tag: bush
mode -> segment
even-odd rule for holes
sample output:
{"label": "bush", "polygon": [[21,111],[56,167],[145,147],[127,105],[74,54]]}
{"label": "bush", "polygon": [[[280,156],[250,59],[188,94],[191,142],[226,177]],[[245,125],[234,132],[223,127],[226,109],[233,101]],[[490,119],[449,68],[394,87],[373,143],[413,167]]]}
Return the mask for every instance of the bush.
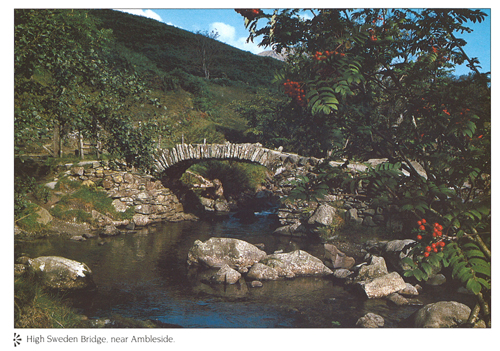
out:
{"label": "bush", "polygon": [[35,177],[25,176],[17,176],[14,180],[14,206],[15,218],[19,218],[23,215],[26,215],[25,210],[27,209],[29,202],[26,195],[31,194],[34,199],[42,203],[46,203],[49,200],[50,192],[47,187],[37,183]]}
{"label": "bush", "polygon": [[255,191],[257,187],[265,182],[267,172],[267,169],[261,165],[230,161],[206,161],[208,162],[199,163],[191,167],[190,170],[201,175],[209,180],[218,179],[222,182],[225,196],[230,196],[235,197],[247,191]]}

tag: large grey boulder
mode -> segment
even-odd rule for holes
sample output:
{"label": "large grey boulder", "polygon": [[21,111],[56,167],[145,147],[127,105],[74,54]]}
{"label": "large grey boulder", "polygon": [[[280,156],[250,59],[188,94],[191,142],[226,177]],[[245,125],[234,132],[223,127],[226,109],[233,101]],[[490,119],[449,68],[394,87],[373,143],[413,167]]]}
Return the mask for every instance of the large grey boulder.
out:
{"label": "large grey boulder", "polygon": [[400,294],[405,296],[409,296],[411,297],[420,295],[419,294],[419,292],[417,288],[409,283],[406,283],[406,287],[402,290],[398,292]]}
{"label": "large grey boulder", "polygon": [[215,210],[219,212],[229,212],[230,210],[229,204],[224,198],[220,198],[216,200],[215,199],[214,208]]}
{"label": "large grey boulder", "polygon": [[387,296],[406,288],[406,284],[400,275],[396,272],[393,272],[386,275],[360,282],[358,284],[362,289],[365,293],[367,297],[371,299],[375,298],[379,298]]}
{"label": "large grey boulder", "polygon": [[49,211],[42,207],[39,207],[35,213],[38,215],[36,222],[42,224],[42,225],[46,225],[50,223],[51,222],[53,218]]}
{"label": "large grey boulder", "polygon": [[234,284],[239,281],[240,277],[241,279],[241,274],[235,270],[230,267],[227,264],[223,266],[210,278],[210,282],[215,283]]}
{"label": "large grey boulder", "polygon": [[383,255],[392,266],[400,273],[402,273],[410,268],[408,265],[402,262],[402,259],[408,256],[409,252],[414,244],[415,244],[415,240],[411,239],[405,239],[401,240],[394,240],[387,242],[385,246]]}
{"label": "large grey boulder", "polygon": [[303,237],[307,236],[307,232],[304,227],[298,219],[295,223],[294,223],[279,227],[275,229],[274,234],[282,235],[299,236],[303,236]]}
{"label": "large grey boulder", "polygon": [[133,222],[135,226],[146,226],[151,223],[150,219],[147,215],[141,214],[135,214],[132,219],[132,223]]}
{"label": "large grey boulder", "polygon": [[350,208],[346,213],[346,220],[347,222],[356,224],[361,225],[363,221],[363,218],[361,218],[358,216],[358,212],[356,208]]}
{"label": "large grey boulder", "polygon": [[388,274],[387,266],[383,257],[373,256],[372,255],[370,264],[361,266],[355,279],[357,281],[362,281],[379,277],[383,276]]}
{"label": "large grey boulder", "polygon": [[318,206],[313,215],[309,218],[308,223],[308,224],[312,225],[321,226],[328,226],[332,224],[333,222],[334,217],[336,214],[336,209],[333,207],[327,204],[320,204],[322,205]]}
{"label": "large grey boulder", "polygon": [[467,321],[471,312],[470,308],[464,304],[453,301],[439,301],[439,302],[428,304],[423,307],[416,313],[415,317],[414,326],[418,328],[442,328],[455,327],[459,326]]}
{"label": "large grey boulder", "polygon": [[251,267],[247,275],[247,277],[251,279],[262,280],[275,280],[279,278],[278,271],[272,267],[266,265],[262,263],[257,263]]}
{"label": "large grey boulder", "polygon": [[29,269],[34,273],[36,278],[45,286],[49,288],[67,291],[79,290],[93,288],[95,287],[90,268],[86,264],[66,258],[57,256],[43,256],[33,259],[29,263]]}
{"label": "large grey boulder", "polygon": [[292,278],[298,276],[321,276],[333,274],[332,270],[325,266],[321,260],[302,250],[298,250],[288,253],[277,253],[268,255],[259,262],[271,268],[275,269],[279,277]]}
{"label": "large grey boulder", "polygon": [[340,251],[335,245],[331,244],[324,244],[325,254],[325,259],[327,263],[331,265],[334,269],[349,269],[353,267],[355,263],[355,259],[346,255],[346,254]]}
{"label": "large grey boulder", "polygon": [[210,267],[221,267],[227,264],[228,266],[241,272],[246,270],[266,256],[266,253],[250,243],[238,239],[230,238],[221,238],[213,237],[204,242],[196,240],[188,253],[187,261],[188,265],[202,265]]}

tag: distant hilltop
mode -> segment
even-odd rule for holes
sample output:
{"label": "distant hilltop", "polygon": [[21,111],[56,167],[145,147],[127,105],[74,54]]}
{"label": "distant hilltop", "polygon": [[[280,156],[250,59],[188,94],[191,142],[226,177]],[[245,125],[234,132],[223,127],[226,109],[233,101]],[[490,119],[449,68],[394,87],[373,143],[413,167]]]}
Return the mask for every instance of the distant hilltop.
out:
{"label": "distant hilltop", "polygon": [[286,57],[286,55],[284,54],[279,54],[272,50],[267,50],[257,54],[257,55],[265,57],[270,57],[281,61],[285,61]]}

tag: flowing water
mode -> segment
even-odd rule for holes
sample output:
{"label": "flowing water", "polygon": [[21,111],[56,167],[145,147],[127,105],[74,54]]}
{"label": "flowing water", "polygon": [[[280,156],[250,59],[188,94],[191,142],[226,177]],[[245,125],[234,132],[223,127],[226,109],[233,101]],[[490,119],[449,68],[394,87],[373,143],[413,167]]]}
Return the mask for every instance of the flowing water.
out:
{"label": "flowing water", "polygon": [[[419,306],[399,307],[383,299],[368,300],[360,294],[329,277],[322,278],[306,277],[284,280],[263,282],[263,287],[251,288],[245,284],[225,285],[211,285],[203,283],[201,278],[207,273],[188,267],[186,261],[188,251],[196,239],[204,241],[212,237],[229,237],[241,239],[253,244],[264,244],[266,252],[271,253],[279,249],[287,252],[299,249],[304,250],[317,257],[323,257],[323,244],[271,235],[277,224],[269,212],[261,212],[250,222],[244,223],[233,215],[192,222],[165,223],[109,238],[90,239],[84,242],[75,242],[58,237],[15,244],[16,257],[22,253],[32,257],[55,255],[86,263],[92,270],[98,291],[79,297],[75,306],[89,318],[109,317],[115,314],[142,320],[149,319],[190,328],[293,328],[354,327],[358,318],[369,312],[383,316],[387,327],[401,327],[400,322],[417,310]],[[462,302],[467,296],[454,294],[442,287],[427,287],[419,299],[423,304],[442,300],[451,299]]]}

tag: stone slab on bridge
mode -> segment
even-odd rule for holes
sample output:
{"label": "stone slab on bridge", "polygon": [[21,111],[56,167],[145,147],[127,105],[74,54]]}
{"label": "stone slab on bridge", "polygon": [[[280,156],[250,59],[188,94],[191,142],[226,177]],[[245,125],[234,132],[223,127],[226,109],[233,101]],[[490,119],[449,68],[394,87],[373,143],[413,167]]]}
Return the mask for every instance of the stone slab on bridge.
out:
{"label": "stone slab on bridge", "polygon": [[318,164],[322,160],[312,157],[306,157],[291,153],[265,148],[259,143],[252,144],[250,143],[238,144],[226,143],[224,144],[177,144],[175,147],[167,149],[158,149],[154,157],[156,169],[159,173],[164,173],[171,177],[175,177],[179,178],[190,166],[196,163],[214,159],[225,160],[236,160],[261,164],[273,172],[279,172],[280,167],[295,166],[313,166]]}

